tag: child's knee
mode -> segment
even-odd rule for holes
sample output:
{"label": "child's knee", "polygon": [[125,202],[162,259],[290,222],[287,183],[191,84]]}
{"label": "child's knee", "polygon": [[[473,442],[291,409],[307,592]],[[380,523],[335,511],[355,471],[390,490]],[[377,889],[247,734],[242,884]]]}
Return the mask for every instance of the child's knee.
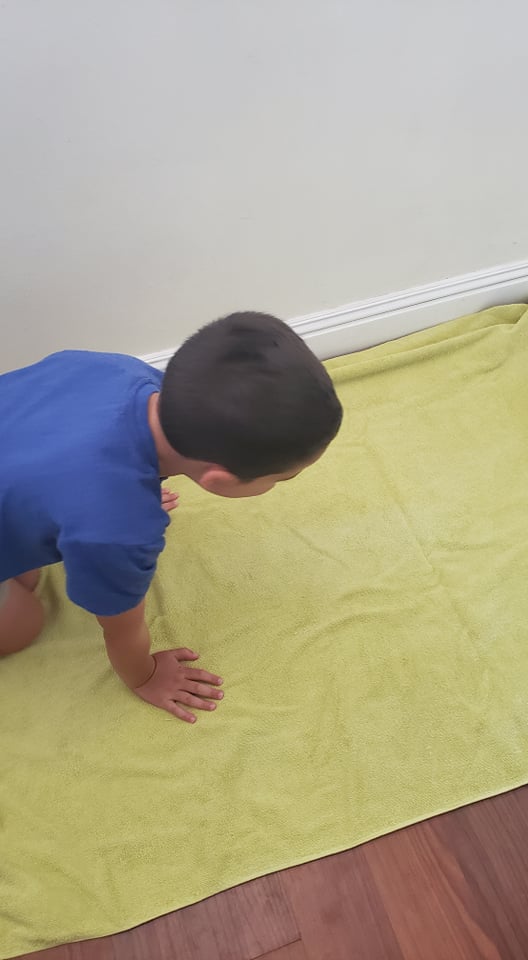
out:
{"label": "child's knee", "polygon": [[41,631],[44,624],[44,609],[39,599],[32,593],[15,580],[10,580],[0,584],[0,655],[6,655],[18,652],[27,647],[34,641]]}

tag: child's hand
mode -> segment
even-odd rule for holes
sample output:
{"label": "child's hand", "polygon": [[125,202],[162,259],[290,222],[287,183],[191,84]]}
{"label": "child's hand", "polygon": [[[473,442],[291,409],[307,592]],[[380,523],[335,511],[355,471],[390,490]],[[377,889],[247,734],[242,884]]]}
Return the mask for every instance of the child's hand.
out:
{"label": "child's hand", "polygon": [[214,710],[217,704],[210,699],[219,700],[223,699],[223,692],[216,688],[223,683],[222,679],[205,671],[184,665],[185,661],[198,659],[199,655],[186,648],[153,653],[156,665],[153,673],[149,680],[135,689],[135,693],[144,700],[190,723],[195,723],[196,717],[181,705],[204,710]]}
{"label": "child's hand", "polygon": [[162,507],[166,512],[170,512],[178,506],[179,502],[179,493],[174,493],[166,487],[162,487],[161,492],[161,503]]}

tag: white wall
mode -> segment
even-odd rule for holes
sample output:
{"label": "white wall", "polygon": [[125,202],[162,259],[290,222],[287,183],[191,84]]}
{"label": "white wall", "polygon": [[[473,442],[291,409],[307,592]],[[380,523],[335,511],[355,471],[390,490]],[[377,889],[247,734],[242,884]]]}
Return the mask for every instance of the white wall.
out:
{"label": "white wall", "polygon": [[525,0],[378,0],[374,3],[343,0],[6,0],[0,6],[1,186],[0,249],[3,370],[66,346],[148,353],[172,346],[203,322],[235,308],[267,309],[287,318],[528,256],[528,143],[526,117],[528,5]]}

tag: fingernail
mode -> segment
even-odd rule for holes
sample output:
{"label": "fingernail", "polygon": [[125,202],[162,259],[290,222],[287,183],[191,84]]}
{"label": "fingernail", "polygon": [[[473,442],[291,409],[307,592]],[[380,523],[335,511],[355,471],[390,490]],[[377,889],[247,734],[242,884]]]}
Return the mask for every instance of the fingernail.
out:
{"label": "fingernail", "polygon": [[222,699],[224,695],[222,691],[221,691],[217,693],[218,699]]}
{"label": "fingernail", "polygon": [[216,704],[214,703],[210,703],[209,705],[209,709],[212,710],[214,710],[216,708]]}

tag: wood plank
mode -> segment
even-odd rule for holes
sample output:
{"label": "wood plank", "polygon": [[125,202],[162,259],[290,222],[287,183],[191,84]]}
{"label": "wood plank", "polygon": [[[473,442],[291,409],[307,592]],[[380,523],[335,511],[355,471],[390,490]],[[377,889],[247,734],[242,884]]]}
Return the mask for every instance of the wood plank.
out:
{"label": "wood plank", "polygon": [[[427,960],[505,960],[526,960],[526,950],[498,919],[504,912],[504,886],[497,865],[503,859],[497,846],[495,853],[497,860],[486,857],[482,843],[471,839],[467,854],[468,871],[463,870],[457,840],[463,830],[463,816],[459,813],[453,822],[461,826],[429,822],[415,826],[370,844],[365,849],[365,855],[404,956],[406,960],[414,960],[426,949]],[[489,871],[486,883],[492,895],[487,898],[482,895],[482,876]],[[526,910],[526,898],[522,907],[519,899],[516,916],[519,923]]]}
{"label": "wood plank", "polygon": [[258,879],[224,892],[209,899],[112,937],[63,946],[30,955],[18,960],[154,960],[172,960],[180,956],[189,960],[252,960],[300,938],[279,874]]}
{"label": "wood plank", "polygon": [[400,960],[404,960],[363,853],[363,847],[285,871],[281,874],[300,932],[307,960]]}
{"label": "wood plank", "polygon": [[[109,937],[86,941],[69,945],[69,953],[65,956],[64,960],[116,960],[116,956],[113,941],[113,937]],[[65,948],[56,948],[60,950]]]}
{"label": "wood plank", "polygon": [[528,835],[528,788],[523,788],[506,795],[464,808],[456,813],[437,818],[431,822],[431,827],[444,847],[456,852],[457,861],[467,883],[478,897],[479,908],[483,924],[496,943],[501,957],[522,960],[528,956],[528,853],[526,842]]}
{"label": "wood plank", "polygon": [[113,937],[107,937],[94,940],[86,941],[59,946],[21,956],[15,960],[116,960],[113,943]]}
{"label": "wood plank", "polygon": [[263,956],[258,960],[308,960],[302,941],[299,940],[295,942]]}
{"label": "wood plank", "polygon": [[[299,934],[279,877],[276,875],[259,879],[228,891],[156,921],[157,947],[156,960],[174,960],[175,949],[179,948],[186,960],[251,960],[297,939]],[[145,930],[144,948],[139,949],[139,938],[134,932],[116,937],[116,960],[151,960],[152,950],[147,948],[151,942]]]}

